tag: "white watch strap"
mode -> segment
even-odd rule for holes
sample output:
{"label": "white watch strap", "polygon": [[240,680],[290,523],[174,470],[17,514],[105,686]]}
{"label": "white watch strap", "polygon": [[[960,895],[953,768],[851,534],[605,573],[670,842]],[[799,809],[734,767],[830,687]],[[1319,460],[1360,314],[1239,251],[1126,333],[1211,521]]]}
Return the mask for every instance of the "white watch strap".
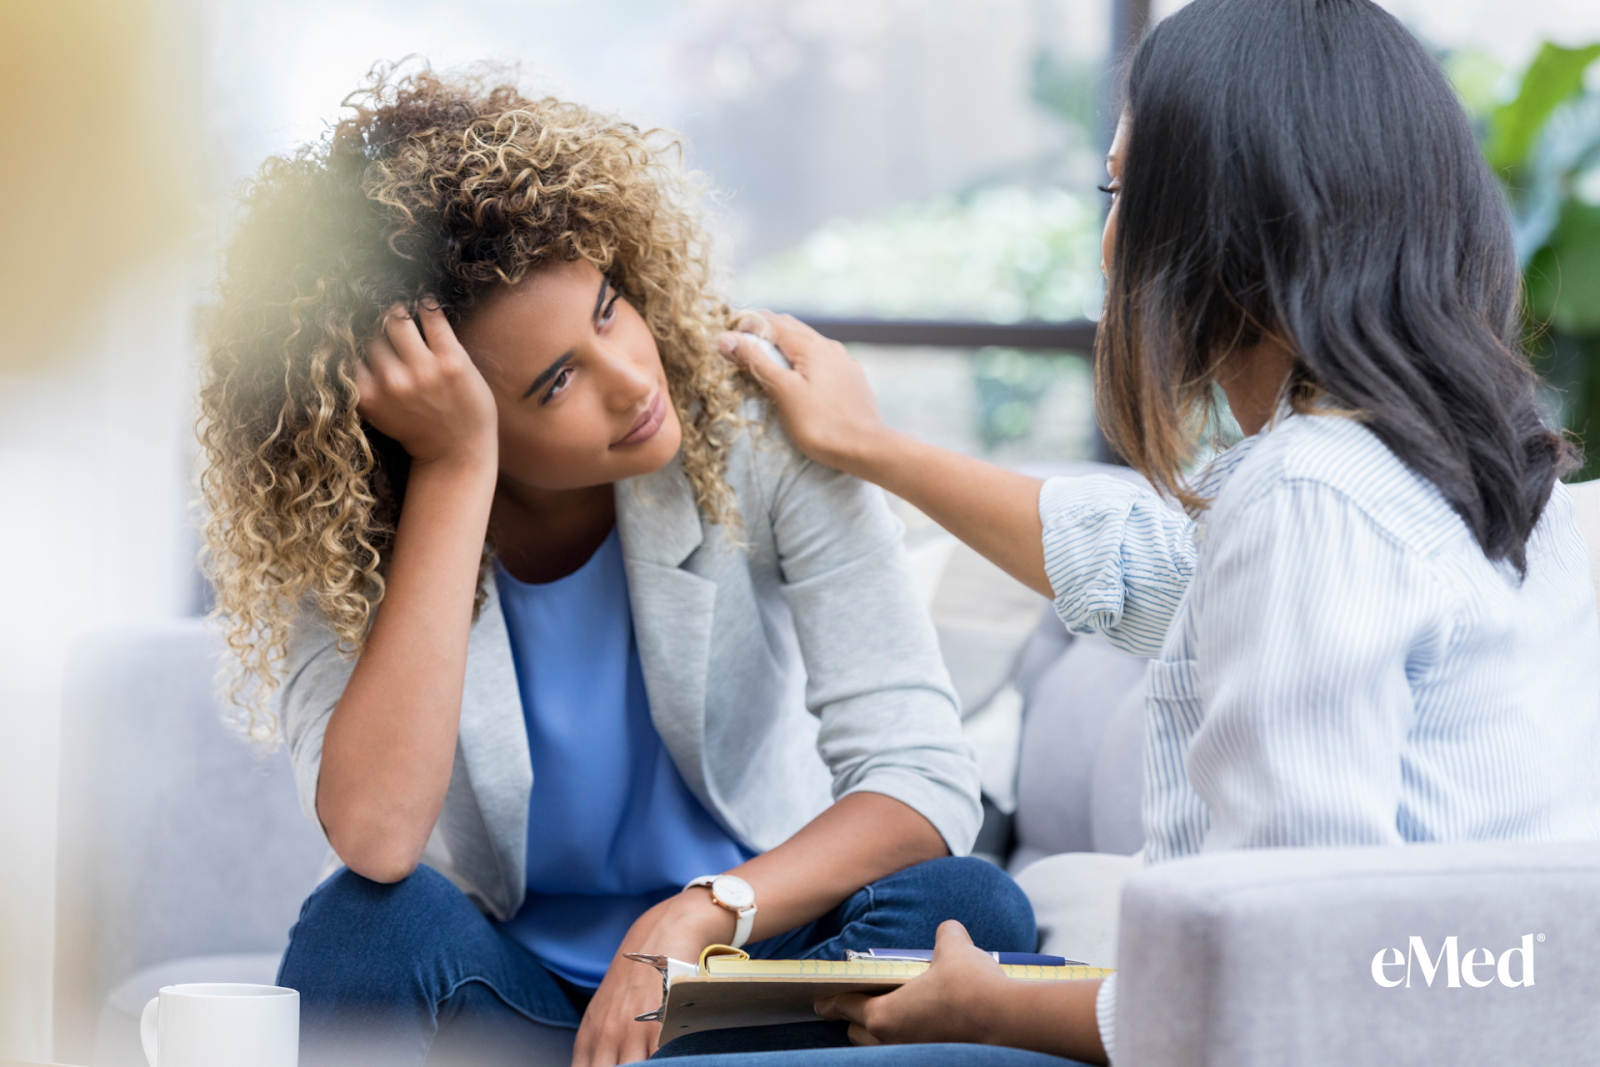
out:
{"label": "white watch strap", "polygon": [[[736,927],[729,945],[734,948],[742,948],[747,942],[752,931],[757,909],[754,904],[746,908],[735,912],[736,917]],[[713,883],[719,875],[707,875],[695,879],[685,884],[685,889],[704,886],[710,890]],[[721,906],[727,907],[718,901],[713,890],[711,898]]]}
{"label": "white watch strap", "polygon": [[757,907],[753,905],[736,913],[737,917],[736,927],[733,938],[730,943],[732,948],[742,948],[747,942],[752,931],[754,919],[757,911]]}

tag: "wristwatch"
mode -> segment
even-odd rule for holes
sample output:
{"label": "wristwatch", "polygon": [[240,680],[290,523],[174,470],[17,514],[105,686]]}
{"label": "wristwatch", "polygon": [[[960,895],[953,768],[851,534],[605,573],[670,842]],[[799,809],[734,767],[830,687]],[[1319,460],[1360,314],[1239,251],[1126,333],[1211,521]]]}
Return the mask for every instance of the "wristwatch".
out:
{"label": "wristwatch", "polygon": [[708,886],[713,903],[737,915],[737,923],[733,937],[729,943],[732,948],[741,948],[748,940],[757,910],[753,888],[742,878],[727,874],[701,876],[684,885],[685,890],[699,886]]}

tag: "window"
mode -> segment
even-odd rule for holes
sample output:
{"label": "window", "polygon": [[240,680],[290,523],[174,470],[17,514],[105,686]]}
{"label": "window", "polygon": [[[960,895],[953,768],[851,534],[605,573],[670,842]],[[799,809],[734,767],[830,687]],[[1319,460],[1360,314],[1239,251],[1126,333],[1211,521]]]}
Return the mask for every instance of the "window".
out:
{"label": "window", "polygon": [[[318,136],[344,96],[374,62],[419,51],[439,69],[487,59],[519,61],[523,84],[686,134],[689,161],[718,191],[716,232],[736,300],[801,313],[837,336],[896,342],[857,346],[892,421],[931,440],[1008,463],[1087,457],[1094,441],[1088,351],[1101,297],[1099,268],[1104,76],[1111,5],[1105,0],[691,0],[673,4],[623,0],[485,1],[468,9],[412,0],[379,5],[358,0],[286,0],[267,9],[245,0],[215,0],[212,29],[211,112],[221,178],[248,173],[266,154]],[[910,333],[884,329],[877,321],[932,323]],[[1019,324],[1076,322],[1064,333]],[[937,324],[967,323],[955,333]]]}

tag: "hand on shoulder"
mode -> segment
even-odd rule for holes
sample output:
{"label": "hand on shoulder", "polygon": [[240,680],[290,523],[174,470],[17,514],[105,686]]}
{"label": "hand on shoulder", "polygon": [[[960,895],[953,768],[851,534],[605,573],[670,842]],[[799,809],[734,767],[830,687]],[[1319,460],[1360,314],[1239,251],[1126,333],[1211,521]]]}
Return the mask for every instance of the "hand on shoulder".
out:
{"label": "hand on shoulder", "polygon": [[[743,332],[726,332],[718,338],[718,350],[761,386],[776,408],[781,424],[795,447],[814,461],[861,476],[883,441],[893,435],[879,413],[873,392],[861,365],[850,358],[843,345],[824,337],[791,315],[768,313],[749,315],[739,324]],[[774,342],[791,366],[786,368],[772,359],[751,333]]]}

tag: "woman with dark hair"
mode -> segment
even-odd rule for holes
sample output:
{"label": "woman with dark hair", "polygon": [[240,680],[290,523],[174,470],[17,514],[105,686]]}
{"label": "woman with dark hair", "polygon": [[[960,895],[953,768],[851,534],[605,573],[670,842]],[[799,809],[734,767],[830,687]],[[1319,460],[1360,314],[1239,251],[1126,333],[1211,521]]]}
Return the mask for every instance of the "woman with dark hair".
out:
{"label": "woman with dark hair", "polygon": [[[1381,845],[1428,841],[1592,839],[1600,835],[1600,639],[1589,557],[1561,476],[1575,467],[1574,449],[1545,420],[1521,340],[1519,280],[1505,207],[1446,78],[1416,40],[1370,0],[1197,0],[1153,28],[1130,61],[1122,120],[1109,160],[1111,205],[1102,246],[1108,287],[1096,358],[1100,426],[1132,464],[1187,509],[1187,518],[1152,493],[1107,477],[1038,481],[899,436],[882,425],[863,375],[838,346],[781,317],[775,334],[795,369],[772,368],[730,334],[722,348],[766,386],[791,436],[804,453],[900,494],[1030,586],[1051,596],[1065,624],[1149,657],[1144,810],[1147,864],[1225,848]],[[864,1042],[980,1042],[1013,1049],[919,1049],[917,1064],[1059,1062],[1019,1048],[1100,1061],[1114,1052],[1114,983],[1013,983],[947,922],[931,971],[886,997],[843,997],[819,1007]],[[1192,479],[1184,474],[1220,391],[1247,437]],[[807,1063],[853,1063],[889,1049],[808,1054]]]}

